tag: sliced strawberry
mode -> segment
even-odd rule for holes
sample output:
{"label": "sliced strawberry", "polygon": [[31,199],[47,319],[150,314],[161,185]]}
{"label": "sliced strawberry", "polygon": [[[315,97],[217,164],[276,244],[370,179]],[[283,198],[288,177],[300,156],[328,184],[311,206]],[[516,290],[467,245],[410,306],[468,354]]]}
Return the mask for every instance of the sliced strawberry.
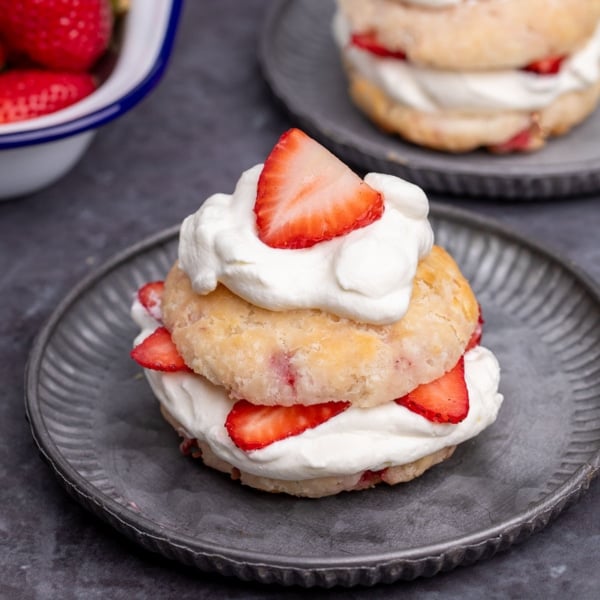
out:
{"label": "sliced strawberry", "polygon": [[455,367],[438,379],[426,384],[422,384],[403,397],[395,400],[399,404],[421,415],[430,421],[440,423],[457,423],[463,420],[467,416],[469,408],[469,399],[464,374],[464,360],[462,356]]}
{"label": "sliced strawberry", "polygon": [[164,289],[164,281],[155,281],[146,284],[139,289],[137,294],[140,302],[152,317],[158,321],[162,321],[162,309],[161,311],[162,296]]}
{"label": "sliced strawberry", "polygon": [[365,226],[380,218],[384,208],[382,195],[368,185],[342,162],[321,145],[298,129],[291,129],[284,133],[266,160],[258,183],[257,196],[254,208],[259,239],[273,248],[306,248]]}
{"label": "sliced strawberry", "polygon": [[557,74],[560,70],[563,62],[567,57],[563,55],[561,56],[550,56],[534,61],[523,68],[523,70],[536,73],[540,75],[552,75]]}
{"label": "sliced strawberry", "polygon": [[517,151],[527,151],[530,146],[532,137],[531,128],[527,128],[515,135],[505,142],[488,147],[491,152],[499,154],[505,154]]}
{"label": "sliced strawberry", "polygon": [[245,400],[239,400],[233,407],[226,420],[225,426],[229,435],[236,446],[245,451],[260,449],[280,440],[300,434],[321,424],[347,409],[351,404],[347,402],[329,402],[307,406],[303,405],[283,406],[271,406],[255,405]]}
{"label": "sliced strawberry", "polygon": [[144,368],[160,371],[170,372],[190,370],[179,353],[172,339],[170,332],[164,327],[159,327],[132,350],[130,354],[133,359]]}
{"label": "sliced strawberry", "polygon": [[479,310],[478,322],[474,331],[466,347],[465,352],[466,352],[479,345],[481,341],[484,321],[482,317],[481,308]]}
{"label": "sliced strawberry", "polygon": [[379,43],[374,32],[368,32],[364,33],[354,33],[351,37],[351,43],[355,46],[370,53],[381,57],[401,59],[402,60],[406,59],[406,54],[400,50],[392,50],[387,48]]}
{"label": "sliced strawberry", "polygon": [[357,486],[361,489],[375,486],[382,481],[382,476],[386,470],[385,468],[377,471],[367,470],[363,472],[358,482]]}

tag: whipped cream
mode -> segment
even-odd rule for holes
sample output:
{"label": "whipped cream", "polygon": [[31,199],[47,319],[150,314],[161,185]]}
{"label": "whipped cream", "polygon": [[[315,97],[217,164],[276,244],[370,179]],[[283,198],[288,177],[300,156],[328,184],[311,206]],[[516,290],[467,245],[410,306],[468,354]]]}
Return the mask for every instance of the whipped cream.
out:
{"label": "whipped cream", "polygon": [[379,57],[350,44],[351,35],[350,26],[344,15],[338,11],[334,18],[333,29],[335,40],[349,62],[361,75],[384,91],[393,100],[418,110],[432,113],[443,110],[449,110],[481,112],[499,110],[529,111],[542,109],[565,93],[586,90],[600,80],[600,25],[584,47],[565,60],[558,74],[543,76],[520,70],[468,71],[448,71],[416,66],[408,61],[391,58]]}
{"label": "whipped cream", "polygon": [[[212,384],[202,376],[188,372],[171,373],[145,370],[145,374],[158,400],[182,426],[187,437],[205,441],[218,457],[245,472],[267,477],[286,480],[299,480],[336,475],[351,475],[368,469],[373,470],[409,463],[443,448],[458,444],[475,436],[494,422],[503,399],[498,392],[499,378],[499,365],[492,352],[481,345],[465,353],[465,377],[470,399],[470,409],[467,417],[459,424],[436,424],[394,402],[372,408],[351,407],[328,421],[299,435],[284,439],[259,450],[244,452],[233,443],[224,426],[227,416],[236,401],[229,398],[225,389]],[[136,299],[132,307],[132,316],[142,330],[134,342],[139,343],[159,325]]]}
{"label": "whipped cream", "polygon": [[418,261],[430,252],[434,235],[427,219],[428,202],[423,190],[394,176],[371,173],[364,178],[365,182],[383,194],[385,207],[382,217],[371,224],[344,235],[304,249],[278,249],[269,247],[258,239],[253,209],[256,197],[257,184],[263,165],[259,164],[243,173],[232,195],[216,194],[208,198],[196,213],[186,218],[181,226],[179,248],[179,264],[190,278],[194,290],[201,295],[214,290],[219,282],[252,304],[275,311],[303,308],[318,309],[359,321],[377,324],[387,324],[399,320],[407,310]]}

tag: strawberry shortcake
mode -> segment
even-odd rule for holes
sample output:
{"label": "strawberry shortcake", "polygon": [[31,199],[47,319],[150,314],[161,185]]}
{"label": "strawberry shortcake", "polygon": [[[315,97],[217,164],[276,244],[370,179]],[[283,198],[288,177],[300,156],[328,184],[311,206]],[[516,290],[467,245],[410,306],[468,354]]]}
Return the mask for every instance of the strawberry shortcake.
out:
{"label": "strawberry shortcake", "polygon": [[485,146],[495,152],[526,151],[539,149],[550,136],[561,135],[586,118],[595,109],[600,97],[600,0],[339,0],[333,30],[349,80],[349,92],[356,105],[384,130],[397,134],[414,143],[443,151],[462,152]]}
{"label": "strawberry shortcake", "polygon": [[480,345],[483,320],[471,287],[447,252],[433,244],[426,196],[419,187],[389,175],[371,173],[362,179],[303,131],[294,128],[283,135],[265,161],[243,173],[232,194],[216,194],[205,200],[198,211],[184,220],[179,235],[178,259],[164,280],[142,285],[133,303],[132,316],[141,328],[131,356],[143,367],[165,418],[183,438],[182,451],[256,489],[312,497],[407,481],[450,456],[458,444],[477,435],[494,421],[503,397],[498,393],[499,365],[492,352]]}

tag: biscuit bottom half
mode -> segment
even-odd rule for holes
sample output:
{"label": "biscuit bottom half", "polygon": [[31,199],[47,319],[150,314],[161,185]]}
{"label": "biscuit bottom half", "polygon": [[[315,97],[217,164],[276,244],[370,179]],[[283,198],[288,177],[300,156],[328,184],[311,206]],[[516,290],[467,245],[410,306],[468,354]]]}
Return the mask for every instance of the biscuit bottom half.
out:
{"label": "biscuit bottom half", "polygon": [[421,111],[402,104],[389,97],[383,90],[359,74],[346,63],[346,70],[350,81],[349,92],[354,103],[379,127],[386,132],[396,134],[413,143],[434,149],[449,152],[467,152],[483,146],[494,150],[522,132],[529,132],[528,145],[519,149],[529,151],[536,150],[544,146],[548,138],[563,135],[585,119],[594,111],[600,99],[600,82],[583,91],[569,92],[560,96],[548,106],[535,112],[521,111],[497,111],[482,113],[470,113],[453,110],[442,110],[432,113]]}
{"label": "biscuit bottom half", "polygon": [[195,458],[201,458],[204,464],[209,467],[230,475],[232,479],[255,489],[273,493],[283,493],[299,497],[316,498],[337,494],[344,491],[357,491],[373,487],[381,482],[393,485],[410,481],[418,477],[433,466],[451,457],[457,446],[445,447],[410,463],[386,468],[380,471],[362,471],[351,475],[328,476],[304,480],[285,480],[259,476],[245,472],[218,457],[210,448],[206,442],[186,438],[183,427],[168,411],[161,403],[161,412],[166,421],[184,438],[181,447]]}

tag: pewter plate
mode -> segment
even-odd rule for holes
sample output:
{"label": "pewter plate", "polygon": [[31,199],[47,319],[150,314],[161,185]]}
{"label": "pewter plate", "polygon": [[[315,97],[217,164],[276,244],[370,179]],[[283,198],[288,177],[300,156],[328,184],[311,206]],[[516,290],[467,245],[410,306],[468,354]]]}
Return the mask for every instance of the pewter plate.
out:
{"label": "pewter plate", "polygon": [[450,207],[432,207],[437,241],[452,252],[477,293],[486,321],[483,342],[495,352],[502,366],[501,391],[506,397],[497,422],[476,438],[461,445],[453,457],[413,482],[315,500],[299,499],[254,491],[179,454],[177,436],[160,417],[158,406],[137,365],[128,357],[136,327],[127,314],[136,289],[144,282],[164,277],[175,256],[177,229],[168,230],[125,251],[78,285],[61,303],[35,342],[27,369],[26,409],[36,443],[63,486],[84,506],[143,547],[186,564],[248,580],[302,586],[365,585],[426,576],[493,555],[542,528],[585,490],[600,467],[600,292],[595,284],[553,255],[488,221]]}
{"label": "pewter plate", "polygon": [[495,156],[483,151],[459,155],[446,154],[418,147],[377,129],[350,101],[347,94],[347,84],[331,31],[334,2],[330,0],[279,0],[271,3],[260,41],[259,54],[264,75],[274,94],[290,112],[297,124],[346,161],[363,171],[381,171],[398,175],[430,191],[480,197],[496,197],[518,201],[590,193],[600,188],[600,109],[566,136],[553,139],[538,153]]}

